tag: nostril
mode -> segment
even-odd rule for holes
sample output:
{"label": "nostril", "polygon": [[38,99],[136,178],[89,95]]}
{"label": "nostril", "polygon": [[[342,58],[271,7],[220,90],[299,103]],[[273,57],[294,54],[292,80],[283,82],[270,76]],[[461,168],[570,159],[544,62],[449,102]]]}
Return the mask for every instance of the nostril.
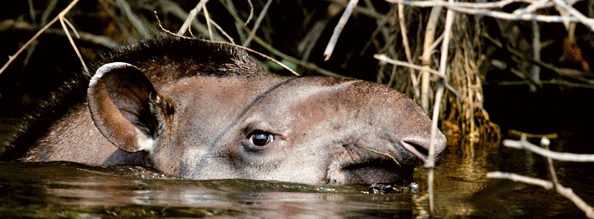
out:
{"label": "nostril", "polygon": [[412,140],[408,139],[410,140],[404,140],[400,141],[400,145],[407,151],[415,157],[423,162],[425,162],[428,158],[429,150],[428,152],[427,146],[423,146],[426,145],[421,143],[423,142],[414,141],[416,140]]}
{"label": "nostril", "polygon": [[428,159],[429,152],[427,148],[414,142],[406,142],[406,141],[404,142],[409,144],[423,156],[423,159]]}
{"label": "nostril", "polygon": [[413,154],[424,162],[428,159],[428,155],[429,153],[426,147],[425,147],[421,144],[417,142],[408,140],[403,140],[405,141],[402,141],[404,148],[408,150],[409,152]]}
{"label": "nostril", "polygon": [[[424,162],[428,161],[429,154],[430,140],[421,138],[422,139],[416,138],[406,138],[399,142],[402,147],[409,153],[409,155],[417,158]],[[434,142],[435,154],[435,161],[439,160],[444,149],[446,144],[445,136],[441,135],[442,136],[437,136]]]}

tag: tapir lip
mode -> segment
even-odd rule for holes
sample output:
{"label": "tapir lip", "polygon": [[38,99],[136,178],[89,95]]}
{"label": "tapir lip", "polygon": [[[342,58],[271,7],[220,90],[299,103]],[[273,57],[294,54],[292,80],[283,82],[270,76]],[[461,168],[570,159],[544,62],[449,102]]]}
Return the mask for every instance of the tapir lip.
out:
{"label": "tapir lip", "polygon": [[341,172],[346,176],[346,183],[362,184],[385,183],[401,183],[401,181],[412,178],[412,169],[415,166],[407,165],[402,165],[390,159],[376,158],[360,163],[346,165],[341,168]]}
{"label": "tapir lip", "polygon": [[[395,183],[399,184],[409,179],[412,179],[412,172],[416,163],[412,164],[408,161],[411,157],[417,162],[418,160],[414,158],[411,154],[402,149],[396,150],[386,146],[385,142],[374,142],[373,145],[357,144],[350,144],[346,146],[344,151],[335,156],[328,168],[325,182],[331,184],[362,184],[385,183]],[[406,162],[403,162],[400,155],[402,152],[408,155]]]}

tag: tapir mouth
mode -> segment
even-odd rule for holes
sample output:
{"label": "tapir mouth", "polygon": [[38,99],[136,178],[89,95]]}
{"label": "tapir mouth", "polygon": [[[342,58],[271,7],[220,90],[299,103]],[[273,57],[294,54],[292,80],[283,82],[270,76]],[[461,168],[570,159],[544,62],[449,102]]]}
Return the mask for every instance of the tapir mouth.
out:
{"label": "tapir mouth", "polygon": [[345,175],[347,183],[360,184],[366,184],[368,185],[376,183],[395,183],[399,184],[406,180],[412,179],[414,165],[400,165],[390,160],[377,159],[362,163],[347,165],[342,168],[342,173]]}
{"label": "tapir mouth", "polygon": [[415,165],[400,162],[391,155],[370,149],[365,150],[352,151],[346,156],[342,156],[343,160],[336,160],[329,165],[326,182],[330,184],[364,184],[368,185],[376,183],[382,183],[403,184],[412,179],[412,175],[414,170]]}

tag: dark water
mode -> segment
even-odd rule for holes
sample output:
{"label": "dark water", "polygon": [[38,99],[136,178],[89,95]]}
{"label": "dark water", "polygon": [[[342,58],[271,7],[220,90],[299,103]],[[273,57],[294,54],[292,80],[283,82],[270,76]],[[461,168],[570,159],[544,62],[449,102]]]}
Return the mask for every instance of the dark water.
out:
{"label": "dark water", "polygon": [[[309,185],[274,182],[242,180],[220,180],[196,181],[168,178],[151,171],[134,167],[94,167],[71,163],[56,162],[52,163],[0,163],[0,218],[19,217],[54,218],[152,218],[156,217],[173,218],[185,217],[244,218],[428,218],[429,205],[426,184],[426,171],[421,167],[417,168],[415,175],[418,186],[393,187],[345,185]],[[504,171],[546,179],[547,175],[544,159],[520,150],[497,147],[488,149],[480,146],[451,146],[436,170],[435,201],[436,207],[435,218],[583,218],[584,214],[569,201],[559,195],[541,188],[505,180],[486,179],[485,174],[490,171]],[[562,184],[571,188],[590,205],[594,204],[593,164],[557,163],[556,167]]]}

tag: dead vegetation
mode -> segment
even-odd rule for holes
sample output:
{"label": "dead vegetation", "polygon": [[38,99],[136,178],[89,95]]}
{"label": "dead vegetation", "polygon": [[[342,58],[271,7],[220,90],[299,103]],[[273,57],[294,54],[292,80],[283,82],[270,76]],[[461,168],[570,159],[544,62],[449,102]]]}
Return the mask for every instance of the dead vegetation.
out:
{"label": "dead vegetation", "polygon": [[[406,60],[409,64],[434,68],[438,65],[436,49],[442,39],[444,13],[431,12],[423,8],[411,7],[383,2],[364,1],[360,3],[351,0],[352,12],[342,13],[348,1],[331,1],[312,4],[303,2],[291,4],[269,1],[215,1],[179,2],[164,0],[147,1],[101,0],[94,2],[83,2],[73,1],[61,8],[65,1],[51,0],[43,5],[29,0],[28,10],[19,17],[4,19],[0,26],[0,31],[16,31],[37,32],[8,61],[0,71],[0,75],[25,49],[28,57],[35,52],[35,43],[40,34],[51,34],[67,36],[84,69],[94,56],[92,49],[81,48],[84,55],[80,54],[75,42],[86,42],[109,48],[114,48],[131,40],[145,38],[165,30],[179,34],[224,41],[251,47],[275,58],[304,74],[321,74],[330,76],[362,78],[391,86],[417,100],[430,115],[436,84],[436,76],[423,71],[392,65],[379,64],[372,54],[385,54],[392,59]],[[499,137],[497,126],[489,121],[488,115],[482,107],[482,84],[484,77],[479,71],[482,50],[480,34],[485,30],[480,20],[465,16],[456,16],[454,31],[462,34],[453,36],[447,73],[447,91],[440,113],[441,126],[454,138],[468,138],[474,141],[497,142]],[[305,20],[288,27],[281,27],[274,20],[283,19],[287,20],[294,19],[267,10],[272,6],[274,11],[291,9],[286,15]],[[298,33],[296,37],[284,40],[276,38],[284,31]],[[371,27],[360,30],[368,33],[360,33],[357,27],[346,26],[346,32],[340,33],[350,18],[352,25]],[[331,60],[321,60],[320,48],[325,48],[325,58]],[[278,47],[282,41],[292,42]],[[88,26],[97,20],[100,25]],[[359,45],[348,46],[345,41]],[[424,28],[429,21],[432,28]],[[331,54],[335,46],[338,51]],[[347,38],[357,38],[356,42]]]}

